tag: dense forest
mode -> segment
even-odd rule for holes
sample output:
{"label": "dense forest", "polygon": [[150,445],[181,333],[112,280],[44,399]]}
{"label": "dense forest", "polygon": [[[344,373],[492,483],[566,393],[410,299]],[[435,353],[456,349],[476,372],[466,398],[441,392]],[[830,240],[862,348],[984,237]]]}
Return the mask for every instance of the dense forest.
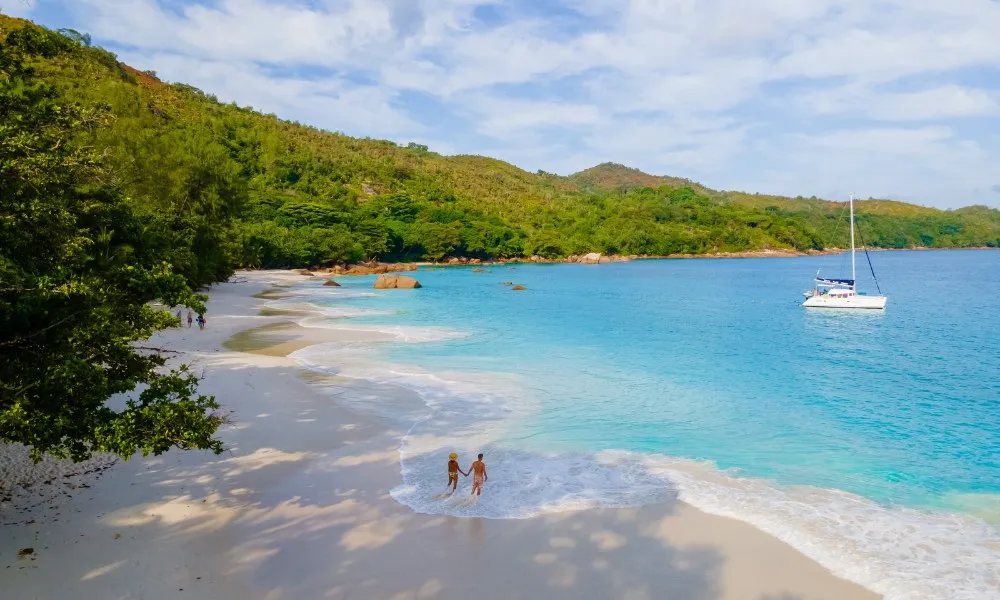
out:
{"label": "dense forest", "polygon": [[[845,246],[848,232],[843,203],[715,191],[683,179],[652,176],[620,165],[604,164],[570,176],[526,172],[502,161],[476,156],[442,156],[421,145],[351,138],[222,102],[188,85],[167,83],[120,63],[111,52],[91,46],[89,36],[70,30],[53,31],[0,15],[0,440],[24,442],[36,452],[82,459],[94,451],[160,453],[171,447],[223,450],[213,433],[224,420],[213,397],[198,395],[194,378],[183,369],[165,372],[161,352],[134,343],[176,323],[175,317],[155,305],[204,309],[201,287],[226,278],[238,267],[297,267],[366,260],[438,260],[454,256],[487,259],[538,255],[549,258],[589,252],[648,255],[777,249],[809,250]],[[1000,245],[1000,211],[980,206],[947,212],[878,199],[859,203],[859,227],[869,244],[882,247],[961,247]],[[118,411],[106,406],[109,396],[141,389]]]}
{"label": "dense forest", "polygon": [[[170,262],[193,281],[213,280],[234,266],[262,267],[303,266],[373,259],[407,261],[463,256],[487,259],[538,255],[551,258],[594,251],[610,254],[659,255],[773,249],[810,250],[847,245],[845,203],[713,191],[683,179],[653,176],[619,165],[605,164],[567,177],[523,171],[507,163],[479,156],[441,156],[420,145],[343,136],[222,102],[187,85],[162,83],[153,73],[140,72],[118,62],[113,54],[89,46],[89,38],[74,31],[54,32],[72,42],[58,56],[39,60],[38,74],[82,107],[105,106],[110,118],[75,141],[106,151],[114,182],[136,210],[174,221],[170,235],[158,241],[175,256]],[[990,246],[1000,243],[1000,211],[982,207],[945,211],[873,199],[859,203],[859,227],[869,245],[888,248]],[[5,18],[5,30],[27,24]]]}

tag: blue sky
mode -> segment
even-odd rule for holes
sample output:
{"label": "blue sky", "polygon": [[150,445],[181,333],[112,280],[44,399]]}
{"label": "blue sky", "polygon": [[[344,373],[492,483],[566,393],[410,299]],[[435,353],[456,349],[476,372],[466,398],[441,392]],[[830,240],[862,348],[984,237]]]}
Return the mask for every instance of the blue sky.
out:
{"label": "blue sky", "polygon": [[716,188],[840,199],[853,192],[861,196],[888,197],[946,208],[975,204],[1000,205],[1000,2],[987,0],[285,0],[0,0],[0,11],[34,19],[50,27],[71,27],[84,32],[137,68],[154,70],[165,80],[187,82],[223,99],[347,134],[425,143],[438,152],[483,154],[505,159],[523,168],[567,174],[604,161],[620,162],[653,173],[687,177]]}

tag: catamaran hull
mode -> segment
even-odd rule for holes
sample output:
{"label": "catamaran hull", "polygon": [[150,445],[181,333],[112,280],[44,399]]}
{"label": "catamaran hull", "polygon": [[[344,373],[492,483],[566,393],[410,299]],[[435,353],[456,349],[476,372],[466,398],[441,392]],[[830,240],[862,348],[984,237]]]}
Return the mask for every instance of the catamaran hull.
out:
{"label": "catamaran hull", "polygon": [[887,299],[885,296],[877,296],[855,295],[847,297],[829,297],[822,295],[817,295],[806,299],[801,306],[816,308],[859,309],[884,309],[886,305]]}

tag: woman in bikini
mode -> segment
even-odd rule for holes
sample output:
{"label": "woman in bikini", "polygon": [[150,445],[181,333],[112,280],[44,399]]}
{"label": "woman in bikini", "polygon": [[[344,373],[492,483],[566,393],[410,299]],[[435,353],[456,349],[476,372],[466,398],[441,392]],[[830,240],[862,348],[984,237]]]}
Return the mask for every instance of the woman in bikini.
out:
{"label": "woman in bikini", "polygon": [[448,484],[451,488],[452,493],[457,490],[458,478],[458,473],[460,472],[466,477],[468,473],[461,470],[457,461],[457,453],[449,453],[448,472]]}

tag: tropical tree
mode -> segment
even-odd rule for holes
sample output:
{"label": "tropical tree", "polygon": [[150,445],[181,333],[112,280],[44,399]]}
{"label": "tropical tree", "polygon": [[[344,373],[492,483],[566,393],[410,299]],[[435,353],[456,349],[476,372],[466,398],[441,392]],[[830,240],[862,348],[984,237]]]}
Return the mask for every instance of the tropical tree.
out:
{"label": "tropical tree", "polygon": [[[37,458],[44,452],[81,461],[97,450],[128,457],[137,452],[158,454],[172,447],[222,450],[221,442],[213,437],[222,420],[214,397],[197,394],[196,379],[184,367],[164,373],[161,353],[134,345],[155,332],[177,324],[177,319],[152,302],[204,311],[203,298],[193,292],[186,279],[150,249],[149,239],[156,220],[137,215],[120,191],[109,184],[102,153],[74,142],[76,133],[105,126],[110,116],[99,108],[85,108],[67,101],[55,87],[39,79],[33,66],[34,60],[73,52],[78,42],[45,30],[25,27],[8,33],[0,45],[0,440],[25,443]],[[114,408],[108,401],[118,394],[123,400]]]}

